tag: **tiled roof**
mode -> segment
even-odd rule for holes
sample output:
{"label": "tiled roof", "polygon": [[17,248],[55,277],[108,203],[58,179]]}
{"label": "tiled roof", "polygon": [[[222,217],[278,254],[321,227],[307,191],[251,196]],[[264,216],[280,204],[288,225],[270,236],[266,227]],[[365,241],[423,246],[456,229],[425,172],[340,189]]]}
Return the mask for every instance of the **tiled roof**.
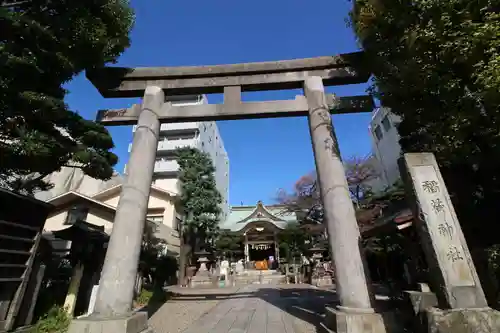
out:
{"label": "tiled roof", "polygon": [[297,221],[296,217],[294,213],[289,213],[284,211],[284,206],[278,205],[265,206],[260,200],[255,206],[233,206],[230,211],[227,220],[221,224],[221,228],[233,231],[239,231],[244,229],[249,223],[258,222],[268,222],[273,224],[280,229],[284,229],[288,223],[292,223]]}

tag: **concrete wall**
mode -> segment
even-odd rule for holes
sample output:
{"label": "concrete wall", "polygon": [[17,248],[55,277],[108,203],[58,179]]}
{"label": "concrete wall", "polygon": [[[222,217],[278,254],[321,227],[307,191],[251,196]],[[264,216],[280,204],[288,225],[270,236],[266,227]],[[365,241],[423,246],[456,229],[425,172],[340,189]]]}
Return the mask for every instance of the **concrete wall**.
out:
{"label": "concrete wall", "polygon": [[61,210],[51,214],[47,219],[44,225],[44,231],[56,231],[62,229],[67,216],[68,211],[66,208],[65,210]]}
{"label": "concrete wall", "polygon": [[103,181],[89,177],[90,176],[85,175],[81,169],[67,167],[63,167],[60,171],[54,173],[46,177],[45,180],[54,184],[53,188],[47,191],[43,191],[35,193],[35,198],[45,201],[69,191],[73,191],[87,196],[91,196],[104,190],[122,183],[123,181],[122,176],[115,172],[111,179],[107,181]]}
{"label": "concrete wall", "polygon": [[[163,215],[163,224],[170,228],[175,229],[175,218],[176,210],[174,201],[166,195],[156,194],[153,190],[149,198],[148,205],[148,215]],[[118,204],[120,193],[116,193],[106,198],[102,199],[102,202],[108,205],[116,208]]]}
{"label": "concrete wall", "polygon": [[[55,210],[55,212],[49,216],[44,225],[44,232],[50,232],[60,230],[69,227],[65,223],[69,209],[77,204],[83,204],[89,207],[89,211],[86,220],[86,222],[99,226],[104,226],[105,232],[111,234],[114,218],[114,211],[82,198],[71,202]],[[155,234],[156,237],[164,239],[169,245],[168,249],[172,252],[179,253],[180,240],[178,231],[175,230],[177,222],[176,219],[176,210],[174,202],[168,198],[168,196],[163,197],[160,195],[151,194],[148,206],[148,215],[155,216],[159,215],[163,216],[162,224],[157,226]],[[112,207],[116,207],[118,202],[120,193],[116,193],[102,200],[102,202]],[[58,248],[67,248],[68,245],[57,245]]]}
{"label": "concrete wall", "polygon": [[[400,178],[399,168],[397,162],[401,154],[401,148],[399,144],[399,140],[400,138],[397,129],[397,125],[401,122],[401,118],[391,113],[390,109],[381,107],[375,110],[373,113],[369,128],[369,131],[372,142],[372,147],[374,155],[377,159],[380,170],[379,171],[381,179],[377,186],[384,187],[390,186]],[[385,124],[389,123],[389,127],[383,125]]]}
{"label": "concrete wall", "polygon": [[168,191],[175,193],[180,193],[180,183],[177,178],[162,178],[154,180],[154,184],[155,186]]}
{"label": "concrete wall", "polygon": [[223,211],[221,218],[222,221],[226,220],[229,209],[229,159],[217,126],[215,122],[204,122],[200,124],[198,149],[209,154],[216,169],[215,176],[217,187],[222,196],[222,202],[221,207]]}
{"label": "concrete wall", "polygon": [[[108,211],[94,207],[90,207],[89,212],[87,216],[86,222],[93,224],[97,226],[104,226],[106,232],[111,231],[113,223],[114,214]],[[61,210],[50,216],[46,221],[44,227],[44,231],[50,232],[52,231],[56,231],[67,228],[68,226],[64,224],[68,211],[72,206],[72,205]]]}

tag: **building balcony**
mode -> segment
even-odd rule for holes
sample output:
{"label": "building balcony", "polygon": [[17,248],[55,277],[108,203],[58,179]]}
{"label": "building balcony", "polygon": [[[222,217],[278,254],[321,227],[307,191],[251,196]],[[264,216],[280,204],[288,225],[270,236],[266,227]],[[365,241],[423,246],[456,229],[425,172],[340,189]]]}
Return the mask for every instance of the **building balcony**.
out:
{"label": "building balcony", "polygon": [[[194,138],[192,139],[168,140],[163,140],[158,143],[157,151],[160,153],[166,153],[174,151],[176,148],[189,147],[197,147],[198,143],[198,139]],[[130,153],[132,149],[132,143],[130,143],[128,147],[128,152]]]}
{"label": "building balcony", "polygon": [[178,172],[179,170],[179,165],[177,161],[173,160],[164,160],[155,162],[154,171],[156,173],[172,174]]}
{"label": "building balcony", "polygon": [[[164,123],[160,125],[160,132],[162,133],[164,132],[181,133],[197,131],[199,128],[199,123],[197,122],[184,122],[182,123]],[[137,124],[132,127],[132,131],[135,132],[137,128]]]}
{"label": "building balcony", "polygon": [[164,140],[159,142],[158,145],[158,152],[167,152],[172,151],[178,148],[189,147],[196,147],[198,144],[198,139],[194,138],[192,139],[168,140]]}
{"label": "building balcony", "polygon": [[160,132],[176,132],[174,133],[190,132],[198,130],[199,126],[197,122],[185,122],[183,123],[165,123],[161,124],[160,128]]}

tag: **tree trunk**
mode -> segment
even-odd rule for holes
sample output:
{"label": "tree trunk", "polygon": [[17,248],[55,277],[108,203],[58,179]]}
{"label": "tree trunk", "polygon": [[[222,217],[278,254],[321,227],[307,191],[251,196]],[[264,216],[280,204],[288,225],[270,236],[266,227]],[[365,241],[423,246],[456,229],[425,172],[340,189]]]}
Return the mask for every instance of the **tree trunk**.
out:
{"label": "tree trunk", "polygon": [[188,238],[188,235],[183,232],[180,236],[180,246],[179,269],[179,277],[178,284],[182,286],[187,285],[187,277],[186,275],[187,269],[189,262],[189,257],[192,250],[192,248]]}

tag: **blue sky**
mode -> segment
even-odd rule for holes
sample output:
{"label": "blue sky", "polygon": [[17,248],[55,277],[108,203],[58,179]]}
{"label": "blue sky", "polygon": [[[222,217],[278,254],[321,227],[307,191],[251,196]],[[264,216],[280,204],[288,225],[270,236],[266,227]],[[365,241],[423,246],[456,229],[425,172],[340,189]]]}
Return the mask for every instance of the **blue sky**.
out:
{"label": "blue sky", "polygon": [[[353,33],[345,21],[351,2],[347,0],[315,0],[314,5],[304,0],[231,1],[225,0],[198,1],[190,0],[131,0],[136,13],[136,24],[131,36],[132,44],[119,59],[118,66],[159,66],[204,65],[277,60],[332,55],[354,51],[358,49]],[[298,178],[314,169],[314,164],[306,119],[302,118],[228,121],[217,122],[230,160],[230,203],[234,205],[244,204],[249,205],[261,200],[265,203],[274,203],[278,188],[290,189]],[[371,144],[368,134],[370,114],[334,115],[333,120],[343,157],[370,153]],[[104,99],[81,74],[66,86],[70,92],[67,98],[68,104],[86,118],[93,120],[97,109],[126,107],[139,101],[135,99]],[[124,126],[110,128],[116,147],[114,151],[121,158],[116,168],[120,173],[128,159],[128,146],[132,138],[131,127]],[[243,93],[243,100],[291,99],[302,91],[279,91],[275,92]],[[364,94],[367,84],[328,88],[328,91],[343,96]],[[210,103],[221,102],[221,96],[211,94],[208,98]]]}

